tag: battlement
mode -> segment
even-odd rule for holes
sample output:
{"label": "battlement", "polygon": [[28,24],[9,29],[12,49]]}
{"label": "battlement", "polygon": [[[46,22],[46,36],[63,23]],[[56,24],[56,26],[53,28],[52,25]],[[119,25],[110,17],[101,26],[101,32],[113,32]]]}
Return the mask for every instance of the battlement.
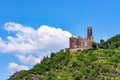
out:
{"label": "battlement", "polygon": [[86,49],[91,49],[92,47],[93,38],[92,33],[92,27],[88,27],[87,32],[87,37],[85,38],[79,37],[81,36],[77,37],[73,37],[73,36],[69,38],[69,45],[70,51],[74,51]]}

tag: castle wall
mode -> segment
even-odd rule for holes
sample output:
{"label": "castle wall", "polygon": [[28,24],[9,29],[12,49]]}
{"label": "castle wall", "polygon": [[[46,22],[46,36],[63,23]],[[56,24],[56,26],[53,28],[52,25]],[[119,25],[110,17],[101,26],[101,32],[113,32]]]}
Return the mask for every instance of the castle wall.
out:
{"label": "castle wall", "polygon": [[69,40],[70,44],[69,42],[70,50],[70,51],[74,51],[86,49],[92,48],[93,37],[92,34],[92,27],[88,27],[87,34],[87,38],[83,38],[79,36],[78,38],[72,36]]}
{"label": "castle wall", "polygon": [[77,46],[77,42],[75,37],[71,37],[70,40],[70,44],[69,42],[70,46],[70,49],[75,49]]}

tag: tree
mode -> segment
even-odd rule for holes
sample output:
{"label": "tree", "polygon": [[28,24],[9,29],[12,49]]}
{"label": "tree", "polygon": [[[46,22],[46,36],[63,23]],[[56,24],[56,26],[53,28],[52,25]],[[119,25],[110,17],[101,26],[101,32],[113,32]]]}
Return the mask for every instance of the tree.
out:
{"label": "tree", "polygon": [[95,42],[93,42],[92,45],[93,49],[97,49],[98,48],[98,44]]}

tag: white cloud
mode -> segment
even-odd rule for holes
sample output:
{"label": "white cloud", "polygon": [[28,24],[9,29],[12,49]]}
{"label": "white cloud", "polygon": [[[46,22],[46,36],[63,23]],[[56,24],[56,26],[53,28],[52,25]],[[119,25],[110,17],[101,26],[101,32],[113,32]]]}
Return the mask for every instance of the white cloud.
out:
{"label": "white cloud", "polygon": [[41,52],[42,51],[44,50],[49,51],[53,51],[51,50],[55,51],[63,48],[68,47],[69,39],[69,38],[71,35],[72,34],[67,31],[65,31],[59,28],[50,27],[45,25],[41,26],[36,30],[31,27],[27,27],[19,24],[18,23],[14,23],[10,22],[8,24],[7,22],[4,26],[7,31],[10,31],[14,32],[15,36],[16,37],[10,36],[7,37],[7,41],[2,40],[2,38],[0,38],[0,46],[1,52],[11,52],[28,53],[33,53],[37,51]]}
{"label": "white cloud", "polygon": [[37,58],[32,55],[27,56],[23,55],[17,55],[18,58],[22,63],[27,64],[35,64],[40,62],[40,58]]}
{"label": "white cloud", "polygon": [[10,65],[8,66],[9,70],[13,73],[17,71],[26,70],[30,69],[29,68],[25,66],[21,65],[16,64],[18,63],[12,62],[8,64]]}
{"label": "white cloud", "polygon": [[4,24],[3,28],[4,27],[6,31],[11,32],[12,32],[12,36],[11,34],[5,38],[8,40],[2,40],[4,39],[0,38],[0,52],[3,53],[14,53],[21,62],[25,64],[30,64],[30,62],[34,63],[34,64],[39,62],[43,57],[44,56],[50,55],[50,52],[55,52],[61,49],[67,48],[69,45],[69,38],[71,35],[71,33],[67,31],[61,30],[63,29],[48,26],[44,25],[39,27],[38,29],[34,29],[34,28],[28,26],[24,26],[20,24],[11,22],[9,22],[5,24]]}
{"label": "white cloud", "polygon": [[[45,56],[49,56],[51,52],[55,52],[60,50],[61,49],[67,48],[69,45],[69,38],[71,35],[71,33],[67,31],[65,31],[59,28],[52,27],[45,25],[41,26],[37,29],[35,29],[29,26],[24,26],[20,24],[12,22],[9,22],[3,25],[3,26],[8,33],[9,31],[9,36],[6,36],[6,39],[2,39],[4,38],[0,37],[0,53],[13,53],[13,55],[17,55],[16,56],[21,63],[25,65],[20,65],[14,62],[9,63],[9,67],[8,65],[9,70],[13,73],[16,71],[24,70],[28,70],[29,68],[27,66],[23,66],[26,65],[31,66],[31,64],[33,65],[40,62],[41,59]],[[12,35],[11,33],[12,31]]]}

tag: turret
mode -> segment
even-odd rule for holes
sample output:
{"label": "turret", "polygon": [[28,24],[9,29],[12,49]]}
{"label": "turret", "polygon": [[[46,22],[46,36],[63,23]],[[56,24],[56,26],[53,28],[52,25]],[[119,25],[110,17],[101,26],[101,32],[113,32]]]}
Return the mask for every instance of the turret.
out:
{"label": "turret", "polygon": [[88,27],[87,32],[87,37],[93,36],[92,35],[92,27]]}
{"label": "turret", "polygon": [[93,40],[92,29],[92,27],[88,27],[87,32],[87,38],[91,40],[92,42]]}

